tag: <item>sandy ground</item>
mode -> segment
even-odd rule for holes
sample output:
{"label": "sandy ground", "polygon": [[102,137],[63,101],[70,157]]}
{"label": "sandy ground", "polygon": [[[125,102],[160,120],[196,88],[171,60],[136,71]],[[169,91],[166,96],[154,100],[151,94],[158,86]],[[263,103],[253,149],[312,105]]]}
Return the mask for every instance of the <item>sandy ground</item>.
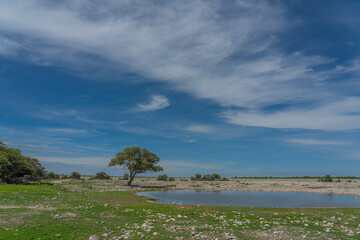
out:
{"label": "sandy ground", "polygon": [[347,195],[360,196],[360,180],[352,180],[349,182],[345,179],[340,182],[319,182],[315,179],[268,179],[264,180],[252,179],[232,179],[228,181],[191,181],[188,179],[177,179],[171,182],[167,181],[159,181],[154,178],[136,178],[130,187],[126,185],[126,180],[120,180],[116,179],[112,180],[85,180],[89,184],[69,185],[67,186],[75,191],[85,189],[83,188],[104,191],[126,191],[131,190],[136,191],[148,189],[171,190],[192,190],[215,191],[259,191],[294,192],[326,193],[333,194],[342,194]]}

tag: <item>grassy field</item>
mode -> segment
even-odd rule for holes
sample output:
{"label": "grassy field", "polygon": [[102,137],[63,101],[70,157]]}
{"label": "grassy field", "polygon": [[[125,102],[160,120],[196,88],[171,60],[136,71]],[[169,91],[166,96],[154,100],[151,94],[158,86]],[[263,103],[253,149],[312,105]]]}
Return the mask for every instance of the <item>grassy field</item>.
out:
{"label": "grassy field", "polygon": [[[167,205],[159,204],[142,197],[135,196],[132,191],[101,191],[93,185],[102,183],[87,181],[73,181],[54,184],[0,185],[0,239],[88,239],[91,235],[95,234],[102,239],[267,239],[360,239],[360,209],[287,209],[236,207],[206,206],[198,206],[171,204]],[[79,185],[83,188],[70,187]]]}

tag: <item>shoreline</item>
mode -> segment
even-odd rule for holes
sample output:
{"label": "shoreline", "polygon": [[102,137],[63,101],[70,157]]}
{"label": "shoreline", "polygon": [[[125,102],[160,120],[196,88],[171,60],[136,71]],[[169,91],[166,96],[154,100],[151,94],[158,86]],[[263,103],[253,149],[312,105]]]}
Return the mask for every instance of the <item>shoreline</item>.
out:
{"label": "shoreline", "polygon": [[259,180],[247,179],[240,180],[234,179],[227,181],[193,181],[181,179],[177,179],[174,181],[160,181],[153,178],[142,178],[140,177],[135,179],[132,186],[126,186],[126,180],[115,179],[111,180],[83,180],[84,184],[71,184],[72,182],[76,182],[76,180],[60,180],[54,182],[62,182],[69,188],[73,190],[89,189],[91,184],[92,189],[105,192],[110,191],[147,191],[145,190],[160,191],[192,190],[199,191],[253,191],[276,192],[293,192],[316,193],[341,195],[360,196],[360,180],[353,180],[350,182],[345,181],[339,182],[319,182],[315,179],[288,179],[284,180],[274,179]]}

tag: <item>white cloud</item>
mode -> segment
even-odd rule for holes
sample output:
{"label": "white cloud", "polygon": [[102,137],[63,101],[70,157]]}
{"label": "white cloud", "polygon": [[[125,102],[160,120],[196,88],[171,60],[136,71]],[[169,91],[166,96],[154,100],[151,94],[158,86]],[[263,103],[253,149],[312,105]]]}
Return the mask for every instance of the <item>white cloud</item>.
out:
{"label": "white cloud", "polygon": [[21,45],[14,41],[12,41],[3,37],[0,36],[0,54],[6,56],[10,56],[14,55],[19,48],[21,48]]}
{"label": "white cloud", "polygon": [[42,131],[58,133],[73,134],[80,134],[85,133],[88,131],[84,129],[62,128],[41,128]]}
{"label": "white cloud", "polygon": [[152,95],[149,102],[141,104],[139,102],[137,105],[136,111],[153,111],[163,109],[169,106],[170,106],[170,104],[169,100],[165,96],[159,95]]}
{"label": "white cloud", "polygon": [[[308,56],[298,52],[288,53],[282,48],[280,36],[288,30],[296,27],[299,22],[295,23],[286,18],[286,9],[282,4],[268,1],[248,1],[244,0],[228,3],[232,5],[225,9],[226,3],[217,1],[167,1],[160,5],[152,1],[89,1],[85,0],[54,2],[12,0],[0,2],[0,23],[1,41],[7,45],[0,52],[14,56],[17,51],[21,57],[36,64],[62,64],[74,70],[83,69],[93,70],[113,67],[115,72],[134,72],[152,81],[165,82],[175,90],[187,92],[198,98],[209,99],[223,106],[245,107],[254,110],[250,113],[228,112],[226,115],[230,122],[243,125],[282,128],[296,128],[338,130],[359,128],[358,117],[350,114],[328,111],[326,116],[319,114],[315,106],[325,100],[330,102],[343,97],[345,91],[347,96],[356,95],[359,89],[349,77],[338,83],[328,84],[327,80],[350,73],[359,75],[358,61],[339,67],[330,68],[328,64],[335,60],[320,56]],[[283,103],[315,104],[311,110],[296,109],[268,114],[261,113],[260,108]],[[151,111],[169,106],[165,98],[158,98],[147,104],[138,104],[140,111]]]}
{"label": "white cloud", "polygon": [[326,140],[310,139],[288,139],[287,142],[303,145],[319,145],[332,146],[345,145],[348,143],[341,141]]}
{"label": "white cloud", "polygon": [[185,142],[189,143],[193,143],[196,142],[196,139],[192,138],[185,138],[184,141]]}
{"label": "white cloud", "polygon": [[265,113],[258,111],[252,111],[248,112],[244,111],[225,111],[222,116],[229,122],[234,124],[257,127],[276,128],[291,128],[295,129],[298,128],[318,130],[348,130],[360,128],[360,113],[358,109],[360,109],[360,98],[352,97],[354,98],[347,98],[333,102],[329,102],[312,108],[290,109],[279,111],[280,112]]}
{"label": "white cloud", "polygon": [[212,127],[208,125],[204,125],[194,124],[195,125],[191,125],[183,129],[186,131],[197,133],[210,133],[214,130],[213,129]]}

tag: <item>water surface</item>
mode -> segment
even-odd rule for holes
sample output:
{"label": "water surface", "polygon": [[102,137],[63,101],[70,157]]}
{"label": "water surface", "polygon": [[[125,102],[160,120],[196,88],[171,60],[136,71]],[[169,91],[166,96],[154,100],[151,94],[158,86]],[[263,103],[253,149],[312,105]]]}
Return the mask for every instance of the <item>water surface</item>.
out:
{"label": "water surface", "polygon": [[287,192],[273,192],[251,191],[218,191],[214,192],[210,191],[159,191],[155,192],[145,192],[137,193],[138,196],[143,196],[158,199],[158,203],[179,203],[201,205],[201,204],[208,205],[240,206],[251,207],[268,207],[291,208],[313,208],[320,207],[318,208],[341,207],[360,207],[360,198],[352,196],[342,195],[311,193]]}

